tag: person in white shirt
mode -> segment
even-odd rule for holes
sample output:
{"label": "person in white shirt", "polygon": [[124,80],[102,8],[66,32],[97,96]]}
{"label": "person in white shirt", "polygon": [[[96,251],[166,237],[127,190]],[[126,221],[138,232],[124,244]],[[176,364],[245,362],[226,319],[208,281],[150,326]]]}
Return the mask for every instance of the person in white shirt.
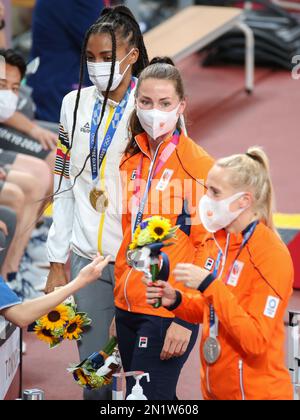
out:
{"label": "person in white shirt", "polygon": [[[99,19],[88,31],[85,38],[82,51],[79,89],[68,94],[63,100],[55,170],[55,185],[53,215],[53,222],[48,239],[48,254],[51,265],[46,288],[47,294],[56,287],[68,283],[65,266],[71,250],[71,279],[75,278],[80,270],[91,261],[98,251],[103,256],[111,255],[111,262],[104,270],[100,280],[81,290],[76,296],[78,309],[88,313],[93,321],[92,326],[79,345],[80,358],[83,359],[103,346],[108,339],[110,326],[114,315],[114,261],[122,240],[121,216],[122,212],[122,201],[119,168],[120,161],[128,141],[128,122],[134,107],[134,94],[137,76],[148,64],[148,58],[139,26],[129,9],[124,6],[103,9]],[[109,390],[104,388],[98,391],[84,391],[84,399],[110,399]],[[86,61],[90,78],[94,86],[81,89]]]}

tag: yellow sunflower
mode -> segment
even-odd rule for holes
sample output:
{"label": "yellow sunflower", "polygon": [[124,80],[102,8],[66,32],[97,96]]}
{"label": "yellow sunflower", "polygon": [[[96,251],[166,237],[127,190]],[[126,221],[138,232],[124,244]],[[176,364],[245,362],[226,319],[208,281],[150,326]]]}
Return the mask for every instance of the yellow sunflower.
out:
{"label": "yellow sunflower", "polygon": [[37,326],[39,325],[35,326],[34,331],[38,338],[43,341],[47,343],[52,344],[54,343],[55,339],[52,335],[50,330],[42,326]]}
{"label": "yellow sunflower", "polygon": [[81,329],[82,323],[83,325],[83,320],[80,315],[76,315],[73,319],[69,321],[69,324],[65,330],[65,332],[63,336],[64,339],[70,339],[68,340],[78,339],[81,332],[82,334],[83,330]]}
{"label": "yellow sunflower", "polygon": [[132,250],[136,248],[137,248],[137,241],[132,241],[129,246],[129,249]]}
{"label": "yellow sunflower", "polygon": [[149,232],[151,236],[155,240],[161,240],[170,233],[171,228],[171,224],[169,220],[165,218],[158,216],[153,216],[149,221],[148,226]]}
{"label": "yellow sunflower", "polygon": [[137,241],[138,238],[141,232],[141,228],[139,224],[134,233],[133,240],[133,241]]}
{"label": "yellow sunflower", "polygon": [[54,309],[44,316],[39,320],[40,324],[45,328],[52,330],[61,328],[65,325],[68,320],[68,310],[65,305],[59,305]]}
{"label": "yellow sunflower", "polygon": [[137,242],[138,240],[139,235],[141,231],[141,229],[140,225],[138,225],[134,233],[132,241],[129,246],[129,249],[132,250],[136,248],[137,248],[138,244]]}

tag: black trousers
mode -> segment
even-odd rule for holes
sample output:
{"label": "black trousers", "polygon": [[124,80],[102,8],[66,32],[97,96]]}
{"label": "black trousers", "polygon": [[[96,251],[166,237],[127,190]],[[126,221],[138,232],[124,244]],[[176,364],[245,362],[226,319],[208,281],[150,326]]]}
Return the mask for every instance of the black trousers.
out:
{"label": "black trousers", "polygon": [[[150,374],[150,383],[146,383],[146,379],[142,379],[141,385],[148,400],[176,400],[176,390],[177,384],[181,370],[196,342],[199,329],[199,325],[188,324],[188,328],[193,332],[186,352],[180,357],[174,357],[168,360],[160,360],[160,354],[162,350],[167,330],[174,319],[133,313],[121,310],[116,308],[116,325],[119,349],[123,366],[125,372],[134,371],[143,371]],[[135,383],[134,378],[127,378],[127,395],[130,394],[132,387]]]}

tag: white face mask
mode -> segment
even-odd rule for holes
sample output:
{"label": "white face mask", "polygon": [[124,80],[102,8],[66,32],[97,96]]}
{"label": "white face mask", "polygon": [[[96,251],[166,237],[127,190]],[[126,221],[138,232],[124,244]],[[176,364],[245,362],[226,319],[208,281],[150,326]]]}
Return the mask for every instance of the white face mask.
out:
{"label": "white face mask", "polygon": [[137,107],[137,115],[141,125],[148,135],[154,140],[159,137],[172,131],[176,126],[179,116],[177,114],[180,106],[180,102],[177,107],[173,110],[168,112],[162,111],[156,109],[146,110]]}
{"label": "white face mask", "polygon": [[[104,62],[94,63],[88,61],[87,66],[90,80],[97,88],[99,92],[105,92],[107,89],[110,77],[112,65],[112,62]],[[120,72],[120,65],[128,56],[133,50],[133,49],[120,61],[115,61],[115,67],[112,85],[109,91],[113,91],[117,89],[123,79],[125,74],[131,65],[129,63],[122,75]]]}
{"label": "white face mask", "polygon": [[212,199],[206,195],[202,197],[199,203],[199,209],[201,221],[205,228],[209,232],[215,232],[224,228],[230,225],[246,208],[243,208],[233,212],[230,209],[230,205],[236,200],[245,194],[245,192],[239,192],[230,197],[226,199],[217,201]]}
{"label": "white face mask", "polygon": [[3,122],[10,118],[15,112],[17,108],[18,98],[18,96],[11,90],[0,90],[0,122]]}

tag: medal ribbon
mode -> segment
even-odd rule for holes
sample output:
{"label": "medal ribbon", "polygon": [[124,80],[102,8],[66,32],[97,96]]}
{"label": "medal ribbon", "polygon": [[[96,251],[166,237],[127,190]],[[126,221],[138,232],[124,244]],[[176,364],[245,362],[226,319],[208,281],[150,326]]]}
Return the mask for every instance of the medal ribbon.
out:
{"label": "medal ribbon", "polygon": [[[225,278],[224,283],[227,284],[232,270],[235,263],[237,259],[240,255],[243,249],[246,245],[252,236],[255,230],[258,223],[256,220],[255,222],[253,222],[251,226],[244,236],[243,241],[235,258],[229,269]],[[210,311],[210,321],[209,336],[215,339],[218,335],[218,319],[213,307],[210,303],[209,307]],[[218,255],[213,274],[216,278],[218,272],[223,252],[220,250]]]}
{"label": "medal ribbon", "polygon": [[134,219],[134,215],[132,212],[132,234],[134,233],[137,227],[142,220],[145,208],[146,203],[153,179],[159,172],[169,159],[175,150],[179,142],[180,134],[177,129],[174,133],[172,138],[162,153],[154,169],[154,165],[161,143],[158,147],[149,169],[148,177],[145,190],[141,200],[141,183],[143,162],[144,156],[141,157],[138,169],[137,170],[134,187],[133,199],[135,203],[138,210],[135,220]]}
{"label": "medal ribbon", "polygon": [[136,84],[136,79],[132,78],[129,86],[123,98],[116,108],[111,122],[107,130],[102,143],[99,153],[99,158],[98,155],[98,143],[95,137],[96,132],[99,121],[100,116],[102,107],[98,97],[96,101],[94,107],[91,124],[90,139],[90,148],[91,158],[90,156],[92,179],[94,184],[97,184],[98,178],[98,172],[101,166],[114,137],[118,125],[122,118],[129,99],[130,95]]}

